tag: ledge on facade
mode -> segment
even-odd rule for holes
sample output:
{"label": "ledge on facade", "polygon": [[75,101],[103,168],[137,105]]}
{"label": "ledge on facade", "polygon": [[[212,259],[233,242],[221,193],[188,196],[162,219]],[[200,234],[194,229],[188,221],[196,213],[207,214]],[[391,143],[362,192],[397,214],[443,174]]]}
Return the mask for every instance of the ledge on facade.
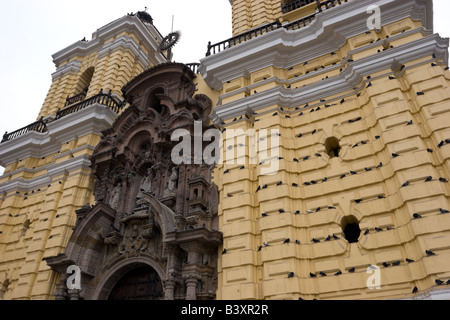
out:
{"label": "ledge on facade", "polygon": [[12,140],[23,135],[24,135],[29,132],[33,132],[44,133],[48,131],[46,124],[46,120],[45,122],[42,117],[41,119],[35,122],[15,131],[10,133],[6,132],[3,136],[1,143]]}
{"label": "ledge on facade", "polygon": [[118,115],[125,105],[126,102],[118,101],[112,96],[111,91],[105,93],[101,90],[98,94],[94,96],[75,104],[61,110],[58,110],[54,119],[48,118],[47,120],[41,119],[33,123],[11,133],[6,132],[3,137],[2,141],[0,143],[2,143],[13,140],[30,132],[44,133],[48,132],[47,124],[49,124],[62,118],[66,116],[77,112],[84,109],[89,106],[96,104],[99,104],[107,107],[113,111]]}
{"label": "ledge on facade", "polygon": [[[317,13],[321,13],[324,9],[328,9],[349,1],[350,0],[327,0],[319,3],[319,0],[313,0],[308,3],[317,2],[318,12],[286,24],[282,24],[278,19],[274,22],[265,24],[261,26],[245,32],[228,39],[215,44],[208,43],[206,55],[207,57],[213,54],[215,54],[242,43],[255,38],[272,31],[283,28],[289,30],[296,30],[309,25],[315,18]],[[310,0],[303,0],[302,3],[308,2]]]}

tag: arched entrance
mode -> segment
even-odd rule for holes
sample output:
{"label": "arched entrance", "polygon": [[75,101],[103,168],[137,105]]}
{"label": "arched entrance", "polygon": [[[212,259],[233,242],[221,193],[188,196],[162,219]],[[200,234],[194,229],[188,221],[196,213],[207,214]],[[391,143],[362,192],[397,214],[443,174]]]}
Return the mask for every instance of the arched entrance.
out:
{"label": "arched entrance", "polygon": [[155,300],[163,298],[163,290],[161,281],[156,271],[149,266],[142,266],[130,271],[121,278],[114,287],[109,296],[109,300]]}

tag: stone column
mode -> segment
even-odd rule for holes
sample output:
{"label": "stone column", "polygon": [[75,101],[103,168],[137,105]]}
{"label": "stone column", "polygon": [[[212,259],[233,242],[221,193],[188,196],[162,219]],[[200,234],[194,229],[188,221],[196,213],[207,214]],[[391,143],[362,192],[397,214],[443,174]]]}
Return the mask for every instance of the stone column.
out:
{"label": "stone column", "polygon": [[196,295],[196,290],[198,285],[198,281],[197,277],[193,276],[188,276],[186,279],[186,289],[187,287],[186,294],[186,300],[197,300]]}
{"label": "stone column", "polygon": [[164,282],[165,300],[174,300],[174,295],[176,283],[173,279],[170,279],[165,281]]}
{"label": "stone column", "polygon": [[82,290],[74,289],[72,290],[68,290],[69,299],[72,300],[80,300],[80,291]]}

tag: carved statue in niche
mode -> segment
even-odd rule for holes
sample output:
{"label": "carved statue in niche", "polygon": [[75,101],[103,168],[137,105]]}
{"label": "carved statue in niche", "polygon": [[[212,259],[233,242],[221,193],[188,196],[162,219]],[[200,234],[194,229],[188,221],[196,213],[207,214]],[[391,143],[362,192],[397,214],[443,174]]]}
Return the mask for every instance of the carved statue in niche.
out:
{"label": "carved statue in niche", "polygon": [[167,197],[175,195],[177,191],[178,179],[178,168],[173,166],[172,171],[167,183],[167,187],[165,191],[164,192],[164,197]]}
{"label": "carved statue in niche", "polygon": [[144,191],[146,193],[151,192],[152,184],[154,177],[153,170],[153,166],[152,168],[148,168],[147,173],[147,175],[142,179],[137,197],[137,204],[140,205],[145,204],[144,195],[143,196]]}
{"label": "carved statue in niche", "polygon": [[117,210],[122,193],[122,185],[120,181],[117,186],[113,189],[109,203],[109,204],[112,209]]}

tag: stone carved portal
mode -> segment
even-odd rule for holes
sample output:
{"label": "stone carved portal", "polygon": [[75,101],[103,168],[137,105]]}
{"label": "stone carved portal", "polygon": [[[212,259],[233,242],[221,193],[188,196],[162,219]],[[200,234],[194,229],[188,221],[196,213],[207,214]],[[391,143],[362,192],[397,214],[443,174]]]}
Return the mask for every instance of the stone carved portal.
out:
{"label": "stone carved portal", "polygon": [[[61,274],[61,283],[57,286],[55,295],[57,299],[149,299],[214,299],[217,288],[217,261],[218,247],[222,242],[222,236],[218,229],[217,205],[218,193],[217,188],[211,181],[213,165],[174,165],[171,159],[171,150],[178,142],[171,142],[172,132],[177,129],[185,129],[194,134],[194,121],[203,121],[203,130],[209,130],[210,99],[203,95],[195,95],[194,73],[185,65],[176,63],[166,63],[148,70],[134,79],[123,88],[124,97],[130,105],[117,119],[111,128],[103,132],[103,137],[91,158],[95,181],[94,188],[95,206],[87,205],[77,211],[77,221],[65,252],[55,257],[46,258],[47,264]],[[81,290],[67,288],[66,281],[70,275],[66,273],[69,265],[75,265],[81,268]],[[142,295],[129,288],[132,283],[141,285]]]}

